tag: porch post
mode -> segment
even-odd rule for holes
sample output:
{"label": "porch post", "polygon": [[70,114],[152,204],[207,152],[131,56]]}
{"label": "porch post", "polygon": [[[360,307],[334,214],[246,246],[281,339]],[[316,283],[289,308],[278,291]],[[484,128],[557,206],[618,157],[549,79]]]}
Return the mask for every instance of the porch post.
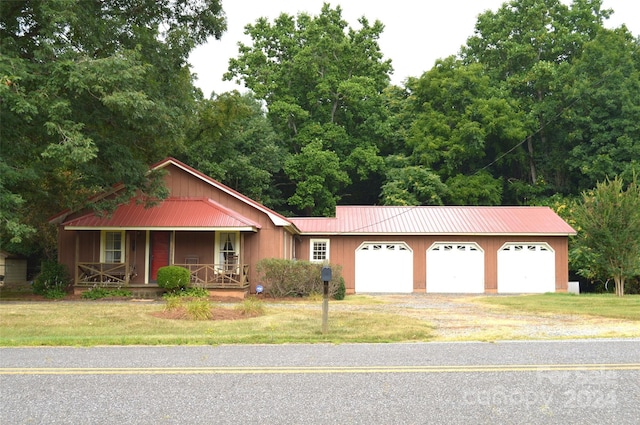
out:
{"label": "porch post", "polygon": [[174,230],[170,232],[169,237],[169,265],[174,265],[175,263],[175,237],[176,231]]}
{"label": "porch post", "polygon": [[245,249],[245,234],[241,232],[240,237],[238,261],[239,279],[242,287],[244,287],[245,282],[247,278],[244,267],[245,261],[245,257],[244,253]]}
{"label": "porch post", "polygon": [[130,246],[131,238],[130,231],[125,231],[125,284],[127,285],[129,284],[130,274],[130,259],[131,251]]}
{"label": "porch post", "polygon": [[74,270],[74,286],[78,284],[80,278],[79,265],[78,266],[79,260],[80,245],[79,238],[79,232],[77,229],[75,232],[75,249]]}
{"label": "porch post", "polygon": [[238,254],[238,265],[241,274],[243,273],[242,268],[243,263],[244,265],[244,233],[240,233],[239,239]]}

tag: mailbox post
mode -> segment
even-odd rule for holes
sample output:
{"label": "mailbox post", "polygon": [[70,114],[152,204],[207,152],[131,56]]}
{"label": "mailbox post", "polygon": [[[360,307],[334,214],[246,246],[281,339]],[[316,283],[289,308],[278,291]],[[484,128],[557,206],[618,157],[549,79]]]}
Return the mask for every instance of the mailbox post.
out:
{"label": "mailbox post", "polygon": [[329,287],[329,283],[332,278],[332,269],[328,266],[323,266],[321,272],[321,278],[323,282],[323,303],[322,314],[322,333],[325,334],[328,332],[328,309]]}

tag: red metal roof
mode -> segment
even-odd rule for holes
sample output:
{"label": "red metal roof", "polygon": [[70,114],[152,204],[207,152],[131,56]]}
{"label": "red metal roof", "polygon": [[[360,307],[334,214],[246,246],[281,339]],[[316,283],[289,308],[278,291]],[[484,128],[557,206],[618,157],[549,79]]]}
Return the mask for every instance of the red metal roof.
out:
{"label": "red metal roof", "polygon": [[[174,165],[195,177],[220,190],[234,197],[244,203],[266,214],[276,226],[281,226],[285,227],[293,225],[287,218],[244,195],[213,179],[212,178],[172,157],[169,157],[151,166],[149,170],[156,170],[164,168],[170,165]],[[73,212],[70,210],[65,210],[49,218],[50,223],[58,224],[64,221],[68,215]],[[121,184],[117,184],[109,191],[91,198],[95,200],[101,199],[121,189],[124,186]]]}
{"label": "red metal roof", "polygon": [[67,221],[63,225],[66,230],[74,230],[106,228],[143,229],[166,229],[197,230],[229,228],[235,229],[256,230],[262,227],[256,222],[244,217],[214,201],[204,198],[168,198],[156,206],[148,208],[138,204],[133,200],[127,204],[120,205],[112,215],[100,217],[92,213]]}
{"label": "red metal roof", "polygon": [[576,231],[548,207],[514,207],[436,206],[403,207],[387,206],[337,206],[335,218],[294,218],[290,219],[300,230],[303,234],[456,234],[464,235],[479,234],[525,235],[574,235]]}
{"label": "red metal roof", "polygon": [[276,226],[290,226],[291,222],[286,218],[280,214],[268,208],[256,201],[236,191],[201,172],[191,167],[172,157],[169,157],[150,167],[154,170],[163,168],[171,164],[185,171],[207,183],[226,193],[266,214]]}

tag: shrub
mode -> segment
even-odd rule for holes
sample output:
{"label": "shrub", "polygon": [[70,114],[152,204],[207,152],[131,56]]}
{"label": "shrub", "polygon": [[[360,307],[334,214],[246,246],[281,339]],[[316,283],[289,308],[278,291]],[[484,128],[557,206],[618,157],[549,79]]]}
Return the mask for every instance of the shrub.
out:
{"label": "shrub", "polygon": [[[265,291],[276,297],[307,297],[314,293],[323,294],[323,283],[321,279],[321,271],[323,264],[304,261],[287,260],[277,259],[263,259],[257,265],[257,271]],[[332,266],[332,280],[329,284],[329,295],[334,296],[337,290],[341,276],[341,268],[338,266]]]}
{"label": "shrub", "polygon": [[132,297],[132,292],[128,290],[117,288],[119,289],[111,289],[100,287],[94,287],[87,291],[82,294],[82,298],[87,299],[95,300],[103,298],[112,297]]}
{"label": "shrub", "polygon": [[184,291],[190,283],[190,273],[188,269],[178,266],[166,266],[158,269],[157,276],[157,282],[158,286],[165,289],[170,292]]}
{"label": "shrub", "polygon": [[343,277],[339,277],[339,281],[334,297],[337,300],[344,300],[344,299],[346,295],[346,288],[345,283]]}
{"label": "shrub", "polygon": [[212,318],[211,306],[210,305],[208,299],[202,298],[196,297],[198,298],[189,298],[185,305],[187,315],[190,319],[197,320],[208,320]]}
{"label": "shrub", "polygon": [[181,297],[177,295],[169,294],[165,294],[163,297],[165,301],[165,310],[169,311],[178,309],[182,307],[184,303],[184,299]]}
{"label": "shrub", "polygon": [[33,292],[36,294],[45,296],[47,298],[56,299],[63,298],[66,294],[66,290],[70,282],[70,277],[66,266],[55,261],[48,261],[43,263],[40,275],[38,275],[33,284]]}
{"label": "shrub", "polygon": [[67,291],[64,289],[54,288],[48,290],[43,294],[45,298],[50,299],[61,299],[67,296]]}
{"label": "shrub", "polygon": [[166,303],[165,308],[166,311],[180,311],[188,318],[194,320],[207,320],[212,318],[212,314],[207,291],[201,288],[187,288],[186,290],[165,294],[163,297]]}
{"label": "shrub", "polygon": [[324,295],[323,293],[313,292],[306,296],[310,301],[322,301],[324,297]]}
{"label": "shrub", "polygon": [[175,294],[182,297],[189,297],[208,298],[209,294],[207,290],[203,288],[195,287],[189,287]]}
{"label": "shrub", "polygon": [[640,275],[639,277],[635,277],[627,280],[625,283],[625,294],[640,294]]}
{"label": "shrub", "polygon": [[243,300],[242,303],[238,304],[235,308],[239,311],[244,315],[249,316],[258,316],[264,314],[265,308],[263,301],[255,297],[250,297]]}

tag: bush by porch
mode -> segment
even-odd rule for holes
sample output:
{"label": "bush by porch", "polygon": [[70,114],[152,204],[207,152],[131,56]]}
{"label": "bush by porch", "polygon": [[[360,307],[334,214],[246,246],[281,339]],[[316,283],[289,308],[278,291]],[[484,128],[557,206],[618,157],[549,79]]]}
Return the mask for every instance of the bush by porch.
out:
{"label": "bush by porch", "polygon": [[[324,264],[298,260],[273,259],[262,259],[257,265],[257,269],[261,285],[264,287],[265,292],[275,297],[306,297],[315,294],[323,294],[323,282],[321,279],[321,270]],[[344,294],[341,289],[342,276],[341,272],[342,268],[336,265],[332,265],[332,278],[329,284],[329,295],[335,298],[338,293],[344,298]]]}

